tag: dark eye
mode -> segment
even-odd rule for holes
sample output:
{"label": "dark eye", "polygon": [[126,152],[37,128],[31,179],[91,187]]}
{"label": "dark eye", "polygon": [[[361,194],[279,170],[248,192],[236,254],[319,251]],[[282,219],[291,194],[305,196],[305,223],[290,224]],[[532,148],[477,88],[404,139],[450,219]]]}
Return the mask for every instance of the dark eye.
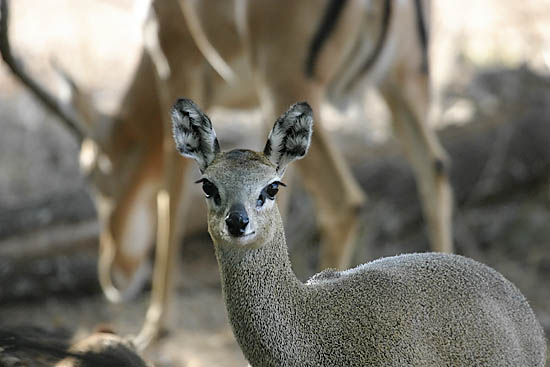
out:
{"label": "dark eye", "polygon": [[263,206],[266,200],[267,199],[274,200],[276,195],[277,194],[279,189],[279,185],[283,186],[287,186],[283,183],[278,181],[275,181],[266,186],[262,191],[257,201],[257,207],[259,207]]}
{"label": "dark eye", "polygon": [[221,200],[220,197],[219,192],[216,186],[210,181],[206,179],[202,179],[196,182],[197,183],[201,183],[202,181],[202,188],[206,198],[213,198],[215,202],[215,203],[219,205]]}
{"label": "dark eye", "polygon": [[270,184],[265,188],[268,198],[272,200],[273,200],[275,196],[278,192],[279,188],[279,184],[278,182],[274,182]]}
{"label": "dark eye", "polygon": [[207,180],[204,180],[202,183],[202,188],[204,192],[206,197],[209,198],[213,196],[217,193],[217,189],[214,184]]}

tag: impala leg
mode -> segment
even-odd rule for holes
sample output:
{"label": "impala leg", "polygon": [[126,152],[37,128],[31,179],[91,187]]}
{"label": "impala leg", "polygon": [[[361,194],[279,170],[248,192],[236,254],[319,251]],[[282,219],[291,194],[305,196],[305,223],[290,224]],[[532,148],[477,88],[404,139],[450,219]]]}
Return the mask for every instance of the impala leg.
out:
{"label": "impala leg", "polygon": [[139,334],[134,340],[138,350],[142,350],[150,344],[159,334],[166,316],[170,299],[175,262],[178,254],[179,242],[183,229],[181,218],[181,208],[187,208],[186,201],[181,205],[183,199],[187,197],[187,188],[185,176],[189,162],[181,158],[174,147],[170,126],[171,122],[168,116],[170,95],[167,89],[161,93],[164,107],[163,114],[163,129],[164,133],[163,146],[163,177],[161,186],[157,194],[157,227],[156,250],[150,303],[148,307],[144,324]]}
{"label": "impala leg", "polygon": [[452,208],[453,204],[451,187],[449,182],[448,161],[446,154],[440,144],[434,131],[428,125],[427,117],[429,96],[429,84],[427,74],[419,71],[415,72],[411,71],[399,80],[389,80],[382,86],[381,91],[387,102],[392,114],[394,131],[402,146],[408,159],[411,164],[415,175],[432,250],[449,253],[453,251],[451,224],[452,220]]}
{"label": "impala leg", "polygon": [[[272,89],[262,101],[271,104],[272,113],[267,115],[277,116],[295,102],[305,100],[310,104],[314,112],[315,126],[311,144],[308,154],[304,159],[297,161],[297,167],[306,188],[313,198],[315,203],[322,240],[319,261],[319,268],[336,268],[343,269],[349,266],[355,242],[357,231],[359,211],[366,199],[364,194],[358,185],[342,155],[329,141],[327,133],[323,127],[320,111],[321,91],[310,82],[306,81],[300,84],[293,80],[287,88],[283,87],[278,91]],[[307,87],[298,88],[297,84]]]}
{"label": "impala leg", "polygon": [[180,219],[180,213],[182,194],[186,191],[184,185],[184,179],[188,164],[187,160],[181,159],[173,145],[172,130],[170,114],[174,93],[173,88],[174,84],[172,67],[167,60],[160,43],[156,16],[151,14],[144,26],[145,47],[153,62],[155,83],[158,94],[161,110],[160,114],[163,134],[162,143],[162,183],[157,195],[157,228],[156,251],[150,304],[148,308],[145,321],[141,331],[134,340],[138,350],[144,349],[158,336],[167,312],[171,290],[174,262],[178,252],[180,235],[183,231]]}
{"label": "impala leg", "polygon": [[312,138],[312,143],[307,157],[297,163],[306,187],[313,195],[317,206],[322,238],[319,267],[344,269],[349,267],[355,245],[359,218],[359,211],[367,199],[359,187],[341,153],[330,144],[326,133],[321,124],[318,124]]}
{"label": "impala leg", "polygon": [[183,185],[185,172],[187,172],[188,160],[181,159],[173,147],[172,137],[169,136],[170,144],[165,147],[172,151],[165,151],[164,172],[164,183],[157,195],[157,213],[158,217],[156,253],[152,283],[151,298],[143,327],[139,334],[134,341],[139,350],[143,349],[155,339],[161,330],[167,311],[171,292],[175,261],[178,255],[180,235],[182,231],[181,218],[181,200],[186,197],[187,185]]}

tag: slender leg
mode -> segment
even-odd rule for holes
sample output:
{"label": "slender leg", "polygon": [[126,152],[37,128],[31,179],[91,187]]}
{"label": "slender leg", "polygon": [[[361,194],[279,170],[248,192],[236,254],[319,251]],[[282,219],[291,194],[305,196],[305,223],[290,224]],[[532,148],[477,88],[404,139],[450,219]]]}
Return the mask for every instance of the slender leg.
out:
{"label": "slender leg", "polygon": [[428,77],[426,73],[411,71],[398,81],[391,79],[385,82],[380,89],[392,113],[394,130],[412,166],[418,186],[432,250],[449,253],[453,251],[451,223],[453,202],[452,197],[452,192],[449,182],[447,157],[434,132],[427,124],[427,116],[429,96]]}
{"label": "slender leg", "polygon": [[145,321],[141,331],[134,341],[138,349],[144,349],[157,336],[161,329],[168,309],[169,298],[171,293],[172,278],[174,267],[178,252],[180,235],[183,230],[181,220],[181,208],[187,204],[180,205],[183,198],[187,198],[184,178],[189,164],[188,160],[182,159],[174,148],[170,120],[168,115],[170,95],[166,89],[162,94],[164,107],[163,120],[164,135],[163,148],[163,180],[160,189],[157,194],[157,224],[156,255],[153,275],[151,299],[147,312]]}
{"label": "slender leg", "polygon": [[140,349],[146,347],[159,333],[167,313],[175,258],[177,258],[181,235],[184,230],[180,212],[187,212],[189,193],[188,177],[187,173],[190,162],[180,156],[175,147],[172,132],[170,110],[177,97],[183,96],[192,98],[205,109],[209,108],[206,102],[208,93],[203,72],[204,59],[184,26],[180,27],[184,22],[178,2],[154,1],[151,12],[144,26],[144,45],[152,61],[155,81],[151,87],[156,87],[159,101],[162,130],[162,184],[157,196],[157,212],[158,218],[157,239],[151,299],[143,328],[134,341]]}
{"label": "slender leg", "polygon": [[319,268],[333,268],[344,269],[349,267],[355,243],[360,209],[366,201],[365,196],[357,184],[339,151],[332,147],[322,126],[319,123],[312,138],[312,144],[307,157],[299,162],[298,167],[302,174],[305,185],[313,195],[317,205],[322,237],[322,243]]}
{"label": "slender leg", "polygon": [[165,152],[164,173],[164,183],[157,195],[157,209],[158,217],[156,254],[152,285],[151,300],[147,312],[145,321],[141,331],[134,341],[139,350],[143,350],[157,336],[161,329],[168,309],[168,305],[171,292],[172,278],[174,271],[175,260],[178,254],[181,225],[180,205],[182,198],[185,199],[187,191],[182,184],[184,175],[188,166],[188,160],[182,159],[173,148],[171,135],[168,147],[174,152]]}
{"label": "slender leg", "polygon": [[[152,201],[151,207],[157,209],[156,255],[154,269],[151,299],[144,324],[139,334],[134,340],[137,347],[142,350],[159,334],[165,316],[169,299],[174,262],[177,255],[179,234],[183,231],[179,221],[179,211],[184,185],[184,177],[188,162],[178,156],[173,144],[169,112],[172,101],[172,95],[168,81],[159,75],[155,61],[149,52],[145,52],[134,84],[139,84],[139,88],[131,88],[131,94],[124,102],[122,114],[127,122],[123,126],[133,129],[131,133],[138,134],[138,138],[148,142],[148,147],[138,151],[125,166],[132,166],[131,175],[128,180],[128,186],[123,188],[124,196],[118,200],[116,209],[111,216],[112,227],[120,230],[102,232],[100,264],[100,278],[106,294],[112,299],[120,299],[121,295],[112,284],[110,275],[113,265],[123,271],[129,279],[134,277],[135,269],[142,263],[148,251],[135,252],[134,241],[122,242],[120,232],[131,232],[138,229],[138,233],[143,232],[143,228],[132,228],[125,230],[124,224],[141,200],[135,200],[142,195],[145,177],[154,178],[153,187],[146,200]],[[151,101],[134,100],[138,90],[147,92]],[[123,242],[130,242],[127,251],[121,246]],[[145,118],[145,126],[135,124]],[[134,144],[128,143],[126,150],[130,149]],[[159,104],[151,106],[153,100]],[[149,83],[144,89],[142,83]],[[155,219],[155,214],[150,215]]]}
{"label": "slender leg", "polygon": [[[156,86],[158,91],[161,109],[163,135],[162,148],[163,163],[162,161],[163,176],[161,187],[157,194],[157,232],[156,255],[153,277],[151,300],[142,329],[134,341],[138,349],[141,350],[148,346],[158,334],[166,317],[171,289],[174,262],[178,252],[180,235],[183,231],[180,219],[180,213],[182,194],[186,191],[183,184],[189,162],[181,158],[175,149],[172,136],[171,119],[169,113],[174,97],[174,81],[171,74],[170,66],[160,46],[158,35],[158,24],[154,16],[147,20],[145,27],[145,45],[154,65]],[[184,198],[188,196],[183,194]]]}
{"label": "slender leg", "polygon": [[[320,111],[321,91],[309,82],[305,81],[300,84],[292,80],[292,84],[279,90],[271,89],[262,93],[262,102],[269,105],[267,115],[271,124],[275,117],[287,110],[290,105],[298,101],[305,100],[310,104],[314,112],[315,126],[310,149],[308,155],[297,163],[298,170],[302,177],[305,187],[312,195],[315,202],[322,238],[319,268],[347,268],[350,262],[357,231],[358,213],[365,201],[365,196],[357,184],[341,153],[330,144],[327,134],[322,125]],[[301,85],[302,89],[296,86]]]}

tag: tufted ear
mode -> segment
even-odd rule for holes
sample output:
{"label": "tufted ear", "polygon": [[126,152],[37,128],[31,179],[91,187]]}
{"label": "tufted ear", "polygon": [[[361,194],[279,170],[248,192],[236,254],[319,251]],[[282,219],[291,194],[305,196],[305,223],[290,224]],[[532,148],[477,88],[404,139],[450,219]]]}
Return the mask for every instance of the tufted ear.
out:
{"label": "tufted ear", "polygon": [[220,150],[219,144],[211,122],[207,115],[202,112],[194,102],[189,99],[178,99],[174,105],[171,112],[174,138],[178,151],[184,156],[195,159],[198,164],[202,173],[208,167]]}
{"label": "tufted ear", "polygon": [[295,104],[286,112],[279,117],[269,135],[266,145],[264,149],[264,153],[270,161],[276,165],[278,173],[282,176],[288,164],[294,160],[304,158],[310,145],[313,126],[313,115],[311,107],[305,102]]}

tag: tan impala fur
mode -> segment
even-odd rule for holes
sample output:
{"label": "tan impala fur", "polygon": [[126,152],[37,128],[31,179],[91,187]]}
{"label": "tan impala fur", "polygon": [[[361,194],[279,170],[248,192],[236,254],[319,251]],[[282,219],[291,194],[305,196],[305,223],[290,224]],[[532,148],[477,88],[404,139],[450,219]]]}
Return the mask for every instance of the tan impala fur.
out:
{"label": "tan impala fur", "polygon": [[[317,118],[315,132],[308,157],[295,164],[307,189],[312,194],[316,207],[322,239],[320,267],[346,268],[349,263],[357,227],[358,213],[365,199],[342,156],[329,142],[321,118],[320,107],[327,96],[338,97],[369,83],[378,86],[392,113],[394,129],[413,168],[418,184],[430,241],[433,251],[452,252],[451,220],[452,198],[446,170],[446,156],[427,120],[430,93],[427,51],[419,31],[418,0],[347,0],[327,37],[312,58],[312,42],[325,18],[326,9],[337,2],[310,0],[250,0],[172,1],[154,0],[144,29],[145,47],[133,79],[121,104],[120,110],[110,124],[98,126],[99,115],[79,107],[81,117],[88,117],[95,146],[86,140],[96,153],[96,159],[91,159],[89,174],[97,192],[97,200],[102,226],[100,253],[100,277],[103,288],[111,300],[124,298],[119,289],[136,289],[138,269],[142,268],[156,232],[157,254],[154,272],[152,301],[138,344],[145,345],[156,335],[166,308],[172,260],[177,252],[178,233],[185,224],[177,209],[184,207],[188,182],[188,161],[178,159],[172,147],[169,111],[172,102],[178,95],[191,98],[207,110],[213,106],[246,107],[261,105],[265,122],[270,123],[291,104],[298,100],[308,100]],[[429,4],[425,1],[422,8],[425,31],[429,33]],[[86,96],[75,88],[73,96],[77,106],[86,106]],[[310,73],[306,72],[306,64],[310,57],[313,61]],[[111,283],[113,273],[118,281],[118,287]]]}

